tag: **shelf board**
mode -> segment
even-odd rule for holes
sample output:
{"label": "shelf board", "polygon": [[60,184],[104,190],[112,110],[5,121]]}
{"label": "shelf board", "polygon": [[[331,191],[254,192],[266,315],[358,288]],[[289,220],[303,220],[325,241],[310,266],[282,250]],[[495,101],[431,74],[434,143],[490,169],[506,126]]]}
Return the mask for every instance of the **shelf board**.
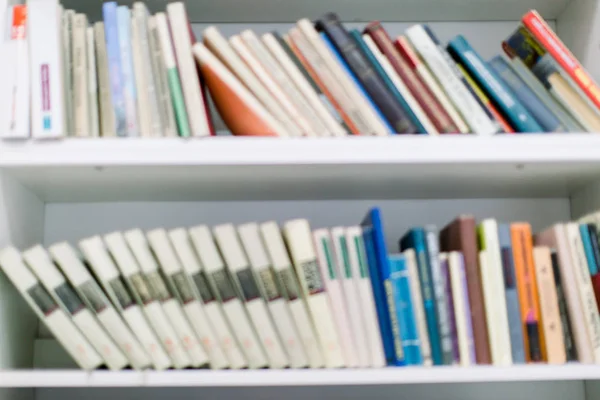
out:
{"label": "shelf board", "polygon": [[[235,0],[195,0],[186,2],[190,21],[197,23],[216,23],[231,22],[235,23],[252,22],[274,23],[279,22],[294,22],[302,18],[315,19],[329,11],[337,11],[343,20],[361,22],[375,20],[402,22],[425,21],[460,21],[519,20],[524,13],[531,9],[536,9],[547,19],[556,19],[568,4],[570,0],[395,0],[308,0],[296,1],[262,0],[245,1]],[[82,2],[78,0],[62,0],[64,7],[87,13],[92,21],[102,19],[100,2]],[[152,12],[164,11],[167,3],[163,0],[149,0],[145,2]],[[126,5],[132,4],[134,0],[126,0],[119,3]]]}
{"label": "shelf board", "polygon": [[112,201],[284,200],[452,198],[549,197],[564,197],[600,178],[600,135],[581,134],[559,135],[532,135],[494,137],[452,136],[441,137],[407,136],[384,138],[280,139],[222,137],[193,140],[171,139],[71,139],[59,141],[0,142],[0,170],[6,171],[47,202]]}
{"label": "shelf board", "polygon": [[600,380],[600,366],[572,364],[559,366],[535,365],[500,367],[483,366],[465,367],[445,367],[423,368],[417,367],[370,369],[326,370],[266,370],[212,371],[208,370],[164,371],[99,371],[87,372],[76,370],[39,370],[5,371],[0,372],[0,387],[184,387],[236,387],[311,386],[348,386],[453,383],[526,382]]}

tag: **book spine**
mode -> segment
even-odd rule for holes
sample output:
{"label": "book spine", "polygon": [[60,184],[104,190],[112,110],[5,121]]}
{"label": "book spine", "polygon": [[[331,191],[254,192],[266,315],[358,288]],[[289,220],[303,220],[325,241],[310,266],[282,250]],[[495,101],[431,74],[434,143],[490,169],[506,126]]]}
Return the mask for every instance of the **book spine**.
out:
{"label": "book spine", "polygon": [[65,136],[72,136],[73,132],[73,123],[74,119],[73,114],[73,84],[72,80],[73,76],[72,63],[73,59],[72,54],[72,32],[73,18],[76,13],[72,10],[64,10],[62,17],[61,43],[63,52],[62,67],[62,80],[64,87],[63,95],[64,99],[63,105],[65,110],[64,115],[64,122]]}
{"label": "book spine", "polygon": [[407,64],[400,56],[396,50],[389,36],[380,23],[375,22],[368,25],[365,29],[365,33],[369,34],[383,54],[385,55],[401,78],[424,110],[436,128],[440,133],[449,133],[460,132],[454,124],[443,108],[439,105],[430,91],[420,80]]}
{"label": "book spine", "polygon": [[577,351],[574,340],[571,322],[567,305],[567,301],[560,272],[559,259],[557,252],[555,250],[551,252],[552,271],[555,279],[555,284],[558,306],[563,334],[565,352],[567,361],[577,361]]}
{"label": "book spine", "polygon": [[450,327],[450,336],[452,340],[452,351],[453,361],[451,364],[460,365],[460,350],[456,319],[452,286],[449,261],[447,253],[440,253],[439,259],[444,287],[447,300],[448,312]]}
{"label": "book spine", "polygon": [[128,136],[128,132],[124,93],[123,77],[121,67],[121,59],[119,37],[117,18],[117,6],[116,2],[108,2],[103,4],[103,14],[105,30],[109,70],[112,104],[114,108],[115,128],[116,134],[121,137]]}
{"label": "book spine", "polygon": [[87,61],[87,36],[86,32],[87,26],[87,17],[83,14],[76,14],[73,19],[72,39],[73,47],[73,90],[74,112],[74,135],[78,137],[85,137],[90,136],[89,125],[89,102],[88,79],[87,72],[88,68]]}
{"label": "book spine", "polygon": [[406,35],[412,44],[423,59],[424,63],[427,65],[458,111],[474,133],[485,135],[491,135],[497,132],[497,128],[493,122],[486,114],[473,95],[461,81],[460,75],[453,60],[448,56],[446,52],[441,46],[431,30],[422,25],[416,25],[406,30]]}
{"label": "book spine", "polygon": [[574,56],[551,29],[543,19],[536,11],[532,10],[523,16],[522,23],[535,38],[552,56],[585,93],[594,104],[595,106],[600,108],[600,90],[595,82]]}
{"label": "book spine", "polygon": [[151,114],[150,109],[150,96],[148,96],[148,85],[146,83],[146,78],[144,74],[144,70],[150,61],[144,59],[142,54],[140,28],[138,23],[138,19],[134,12],[131,21],[131,36],[132,56],[137,94],[137,113],[139,117],[139,131],[141,137],[152,137],[151,126],[152,118],[146,117]]}
{"label": "book spine", "polygon": [[100,127],[99,134],[103,137],[111,137],[116,136],[114,118],[114,111],[111,98],[110,87],[109,65],[108,63],[104,23],[98,21],[94,26],[95,43],[96,53],[98,84],[99,116],[99,123]]}
{"label": "book spine", "polygon": [[94,35],[94,30],[92,27],[88,27],[86,31],[87,47],[87,59],[88,73],[87,78],[89,114],[89,133],[91,137],[99,137],[99,117],[98,106],[99,108],[98,99],[98,85],[96,63],[96,53]]}
{"label": "book spine", "polygon": [[598,272],[598,265],[597,265],[589,229],[587,224],[580,224],[579,229],[584,250],[586,260],[589,271],[590,276],[595,276]]}
{"label": "book spine", "polygon": [[350,35],[343,26],[336,15],[332,13],[328,13],[316,22],[317,28],[325,33],[339,52],[364,88],[369,96],[381,111],[396,133],[416,133],[417,129],[408,117],[406,112],[396,100],[374,69],[361,52],[359,48]]}
{"label": "book spine", "polygon": [[454,311],[456,319],[456,327],[458,339],[460,359],[460,365],[465,366],[476,364],[475,347],[473,333],[473,329],[470,316],[470,307],[468,285],[465,270],[464,258],[462,253],[455,251],[448,253],[448,259],[450,276],[453,296]]}
{"label": "book spine", "polygon": [[128,6],[117,6],[117,27],[119,43],[121,67],[121,71],[123,90],[125,112],[125,116],[127,127],[127,136],[134,137],[139,136],[137,109],[137,94],[135,84],[135,75],[133,67],[131,40],[131,14]]}
{"label": "book spine", "polygon": [[518,132],[527,133],[543,132],[543,128],[538,123],[522,104],[516,100],[514,96],[501,80],[495,71],[485,65],[485,63],[469,44],[464,37],[459,35],[449,43],[448,48],[449,52],[457,61],[463,65],[474,78],[484,89],[503,114],[507,116],[512,125]]}

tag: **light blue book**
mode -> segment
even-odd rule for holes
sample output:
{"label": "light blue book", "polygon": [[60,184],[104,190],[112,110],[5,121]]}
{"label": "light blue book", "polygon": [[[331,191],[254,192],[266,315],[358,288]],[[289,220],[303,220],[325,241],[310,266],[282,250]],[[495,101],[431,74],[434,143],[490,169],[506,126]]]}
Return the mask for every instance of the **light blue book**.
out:
{"label": "light blue book", "polygon": [[118,6],[117,11],[118,32],[121,60],[122,80],[125,106],[127,129],[127,135],[131,137],[139,136],[137,112],[137,98],[135,82],[135,75],[132,56],[131,35],[131,12],[127,6]]}
{"label": "light blue book", "polygon": [[115,131],[118,136],[127,136],[127,129],[126,114],[121,67],[121,60],[119,38],[117,18],[117,2],[108,2],[103,4],[103,17],[105,28],[105,35],[109,68],[110,86],[111,95],[115,118]]}
{"label": "light blue book", "polygon": [[586,257],[588,268],[592,277],[598,273],[598,266],[595,259],[591,239],[589,232],[588,225],[586,224],[580,224],[579,227],[581,237]]}
{"label": "light blue book", "polygon": [[370,97],[366,92],[352,71],[348,66],[346,62],[324,32],[320,32],[320,35],[327,47],[332,53],[343,69],[348,75],[358,88],[361,94],[367,101],[375,111],[380,118],[382,120],[388,131],[388,134],[395,134],[394,130],[385,118],[379,108],[375,104]]}
{"label": "light blue book", "polygon": [[389,277],[395,305],[395,310],[398,327],[392,327],[399,330],[406,365],[421,365],[423,362],[421,351],[421,346],[414,314],[410,286],[410,277],[407,269],[406,260],[404,256],[400,254],[389,255],[390,273]]}

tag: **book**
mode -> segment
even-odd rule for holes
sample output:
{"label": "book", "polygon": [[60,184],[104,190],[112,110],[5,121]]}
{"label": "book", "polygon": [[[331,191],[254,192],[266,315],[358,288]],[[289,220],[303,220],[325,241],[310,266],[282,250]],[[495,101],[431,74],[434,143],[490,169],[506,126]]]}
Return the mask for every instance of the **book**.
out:
{"label": "book", "polygon": [[152,131],[151,125],[153,118],[149,117],[150,113],[150,98],[148,95],[150,85],[146,85],[145,80],[144,71],[150,63],[150,59],[145,59],[142,50],[142,36],[140,33],[140,28],[135,16],[132,16],[131,23],[131,36],[132,58],[134,73],[135,83],[138,96],[136,101],[139,126],[139,132],[141,137],[152,137]]}
{"label": "book", "polygon": [[29,269],[25,264],[18,250],[13,247],[6,247],[0,251],[0,266],[8,278],[23,297],[27,303],[76,363],[84,370],[92,370],[102,365],[104,361],[76,326],[71,318],[58,304],[48,291]]}
{"label": "book", "polygon": [[476,229],[474,216],[468,215],[461,215],[440,231],[440,247],[442,251],[447,252],[455,251],[462,252],[463,256],[467,281],[468,294],[470,302],[470,316],[475,347],[476,361],[477,364],[491,364],[491,356],[489,347],[487,326],[483,295],[481,284],[481,275],[478,260]]}
{"label": "book", "polygon": [[117,268],[100,237],[94,236],[79,241],[79,247],[96,279],[112,302],[115,308],[136,336],[151,360],[154,369],[163,370],[172,366],[172,362],[160,342],[143,313],[141,307],[134,300],[129,290],[125,285]]}
{"label": "book", "polygon": [[87,79],[89,115],[89,133],[91,137],[99,137],[100,133],[99,129],[98,96],[98,79],[96,67],[96,54],[94,32],[94,28],[88,26],[86,30],[86,41],[87,39],[86,47],[87,53],[86,57],[87,69]]}
{"label": "book", "polygon": [[142,370],[150,365],[150,359],[141,345],[117,312],[97,282],[90,273],[74,249],[67,242],[61,242],[50,246],[48,250],[56,264],[64,274],[72,287],[98,320],[115,343],[127,358],[131,366],[135,369]]}
{"label": "book", "polygon": [[517,286],[510,228],[509,224],[503,223],[498,223],[498,239],[502,264],[503,280],[506,302],[512,359],[513,364],[524,364],[526,361],[525,353],[521,311]]}
{"label": "book", "polygon": [[453,304],[458,342],[459,356],[459,364],[462,366],[472,365],[476,363],[476,355],[474,342],[473,329],[470,316],[470,306],[468,284],[466,276],[464,258],[462,252],[453,251],[445,253],[448,261],[448,266],[452,291]]}
{"label": "book", "polygon": [[288,221],[284,224],[283,233],[292,262],[299,280],[302,296],[310,312],[313,324],[319,338],[326,367],[335,368],[345,366],[345,360],[338,333],[334,323],[333,310],[329,303],[322,276],[319,270],[310,226],[307,220],[297,219]]}
{"label": "book", "polygon": [[217,338],[219,345],[224,352],[230,368],[235,369],[239,369],[247,367],[247,363],[243,354],[226,320],[225,315],[220,305],[216,294],[208,281],[207,273],[201,264],[200,260],[194,249],[188,232],[183,228],[177,228],[168,231],[168,235],[172,245],[182,266],[184,273],[183,279],[187,279],[190,284],[195,297],[202,305],[203,310],[206,315],[207,325],[212,328]]}
{"label": "book", "polygon": [[271,317],[261,293],[252,269],[245,254],[235,229],[232,224],[222,224],[213,228],[213,233],[218,247],[222,255],[234,286],[244,303],[245,308],[253,324],[255,332],[259,338],[267,356],[269,367],[274,368],[284,368],[289,365],[289,359],[273,324]]}
{"label": "book", "polygon": [[555,279],[557,299],[559,310],[562,329],[563,331],[564,345],[567,361],[577,361],[577,352],[573,336],[573,331],[569,315],[565,293],[561,279],[561,275],[557,251],[553,250],[551,253],[551,259],[554,279]]}
{"label": "book", "polygon": [[275,326],[289,359],[290,367],[295,368],[305,368],[308,364],[308,360],[298,333],[295,326],[286,300],[281,295],[273,269],[260,235],[259,227],[257,223],[247,223],[237,227],[240,240],[247,256],[251,267],[254,272],[258,288],[262,297],[266,303]]}
{"label": "book", "polygon": [[[593,248],[590,232],[588,225],[584,224],[579,224],[578,228],[580,233],[588,268],[590,276],[592,277],[598,274],[598,265],[596,261],[596,257],[594,247]],[[596,247],[598,246],[596,242]]]}
{"label": "book", "polygon": [[139,136],[139,131],[137,109],[137,101],[138,97],[137,90],[135,83],[135,75],[133,65],[131,42],[131,10],[126,6],[118,6],[116,10],[118,38],[120,53],[121,77],[121,81],[123,89],[125,116],[127,136],[131,137],[135,137]]}
{"label": "book", "polygon": [[181,369],[190,367],[192,362],[178,335],[167,316],[157,292],[143,273],[137,260],[128,245],[123,234],[119,232],[113,232],[103,236],[104,242],[110,254],[114,260],[134,300],[142,309],[146,318],[155,332],[167,354],[172,361],[174,368]]}
{"label": "book", "polygon": [[441,340],[450,340],[451,347],[451,339],[449,339],[449,329],[443,339],[440,331],[438,307],[436,300],[435,284],[432,275],[432,267],[428,261],[427,238],[424,228],[413,228],[400,239],[399,246],[401,251],[411,248],[415,250],[418,269],[419,279],[421,286],[423,301],[427,324],[428,334],[430,342],[433,362],[434,365],[442,365],[447,361],[444,357]]}
{"label": "book", "polygon": [[545,355],[544,358],[548,364],[564,364],[566,360],[564,341],[556,290],[552,267],[551,253],[549,248],[538,246],[533,249],[534,262],[535,266],[535,274],[538,290],[541,319],[541,324],[544,334],[545,349],[542,350]]}
{"label": "book", "polygon": [[432,366],[433,362],[431,352],[431,348],[427,326],[427,322],[424,307],[418,269],[416,254],[415,250],[410,248],[401,253],[404,255],[409,276],[411,298],[412,302],[413,310],[419,338],[421,355],[424,366]]}
{"label": "book", "polygon": [[[600,268],[599,270],[600,262],[600,241],[598,235],[598,229],[596,224],[592,223],[587,223],[589,224],[584,224],[587,228],[590,239],[590,243],[592,250],[591,260],[586,254],[586,257],[588,257],[588,265],[590,268],[592,283],[596,299],[597,304],[600,308]],[[595,262],[595,269],[590,265]]]}
{"label": "book", "polygon": [[108,59],[105,35],[105,28],[103,22],[96,22],[93,27],[94,31],[94,38],[96,53],[96,61],[98,93],[99,121],[99,133],[101,137],[112,137],[116,136],[114,116],[114,110],[112,105]]}
{"label": "book", "polygon": [[267,358],[244,307],[241,295],[237,293],[224,262],[214,241],[209,228],[203,224],[189,229],[190,237],[206,274],[207,281],[221,306],[231,329],[248,363],[248,367],[254,369],[266,367],[268,362]]}
{"label": "book", "polygon": [[229,363],[212,328],[209,324],[201,304],[196,297],[191,284],[187,278],[182,266],[178,259],[174,249],[165,230],[161,228],[157,228],[147,232],[146,236],[151,250],[155,256],[160,267],[165,281],[171,292],[175,294],[191,326],[206,354],[212,369],[221,369],[229,367]]}
{"label": "book", "polygon": [[[406,30],[406,35],[410,42],[421,57],[424,63],[431,71],[433,76],[437,78],[437,81],[462,117],[469,126],[472,132],[483,135],[491,135],[497,132],[497,128],[461,80],[461,76],[454,63],[443,48],[431,29],[425,25],[415,25]],[[450,108],[445,107],[447,111]]]}
{"label": "book", "polygon": [[73,104],[74,112],[73,135],[79,137],[86,137],[90,136],[89,125],[89,103],[87,49],[87,26],[88,24],[86,14],[74,14],[72,30],[73,72]]}
{"label": "book", "polygon": [[38,245],[23,251],[22,256],[24,261],[37,277],[53,299],[70,317],[89,342],[103,359],[109,369],[118,371],[128,365],[128,361],[124,354],[115,344],[73,288],[66,280],[53,262],[48,253],[42,246]]}
{"label": "book", "polygon": [[460,352],[458,335],[456,321],[456,317],[454,309],[454,302],[450,275],[448,253],[439,253],[439,261],[443,284],[444,286],[448,316],[451,341],[452,345],[452,365],[458,365],[460,362]]}
{"label": "book", "polygon": [[317,333],[314,328],[307,307],[301,294],[299,282],[291,262],[278,225],[273,220],[260,225],[260,233],[278,282],[282,295],[286,300],[308,360],[308,366],[311,368],[322,368],[324,364],[323,352],[320,345]]}
{"label": "book", "polygon": [[340,270],[334,249],[332,238],[329,229],[318,229],[313,232],[314,247],[316,251],[317,259],[324,285],[332,310],[334,320],[344,354],[345,365],[348,367],[359,367],[358,350],[358,346],[356,343],[342,286],[342,278],[339,272]]}
{"label": "book", "polygon": [[357,290],[360,301],[360,308],[362,316],[363,325],[366,335],[366,340],[370,363],[369,366],[377,368],[385,366],[385,356],[383,352],[383,345],[378,328],[379,324],[377,317],[376,305],[372,290],[371,278],[369,273],[365,247],[363,238],[362,229],[358,226],[346,228],[346,240],[353,277]]}
{"label": "book", "polygon": [[168,4],[166,9],[171,28],[172,40],[175,51],[176,60],[180,78],[182,82],[187,82],[182,87],[190,129],[191,136],[210,136],[212,132],[210,117],[205,110],[205,99],[202,92],[196,67],[193,56],[196,52],[192,53],[192,47],[195,41],[191,35],[192,31],[189,22],[186,9],[184,3],[180,2],[177,2]]}
{"label": "book", "polygon": [[[65,137],[73,136],[73,86],[73,73],[72,38],[73,18],[75,14],[75,10],[61,10],[59,7],[59,14],[61,14],[61,48],[63,52],[61,67],[61,81],[64,87],[63,91],[64,121]],[[102,39],[104,42],[104,35]]]}

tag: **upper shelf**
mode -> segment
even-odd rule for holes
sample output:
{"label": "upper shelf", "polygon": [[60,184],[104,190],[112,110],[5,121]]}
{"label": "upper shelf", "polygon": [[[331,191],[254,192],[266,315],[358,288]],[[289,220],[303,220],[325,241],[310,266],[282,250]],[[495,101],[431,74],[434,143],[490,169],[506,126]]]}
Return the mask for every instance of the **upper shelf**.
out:
{"label": "upper shelf", "polygon": [[[316,18],[326,12],[333,11],[338,12],[343,20],[360,22],[376,20],[399,22],[428,21],[476,21],[499,20],[519,20],[524,13],[531,9],[536,9],[547,19],[556,19],[570,0],[368,0],[310,0],[292,1],[270,0],[195,0],[186,2],[190,20],[195,23],[256,22],[274,23],[279,22],[294,22],[301,18]],[[67,8],[71,8],[87,14],[93,20],[101,20],[101,1],[62,0],[62,4]],[[147,0],[146,3],[153,12],[164,10],[168,0]],[[133,0],[119,1],[120,4],[132,4]]]}
{"label": "upper shelf", "polygon": [[408,136],[384,138],[304,139],[279,139],[223,137],[200,140],[157,139],[74,139],[60,141],[0,142],[0,169],[6,170],[46,202],[83,201],[184,200],[257,200],[441,198],[496,197],[535,197],[566,196],[595,180],[600,180],[600,135],[583,134],[559,135],[532,134],[486,138],[469,136],[450,136],[442,137]]}

